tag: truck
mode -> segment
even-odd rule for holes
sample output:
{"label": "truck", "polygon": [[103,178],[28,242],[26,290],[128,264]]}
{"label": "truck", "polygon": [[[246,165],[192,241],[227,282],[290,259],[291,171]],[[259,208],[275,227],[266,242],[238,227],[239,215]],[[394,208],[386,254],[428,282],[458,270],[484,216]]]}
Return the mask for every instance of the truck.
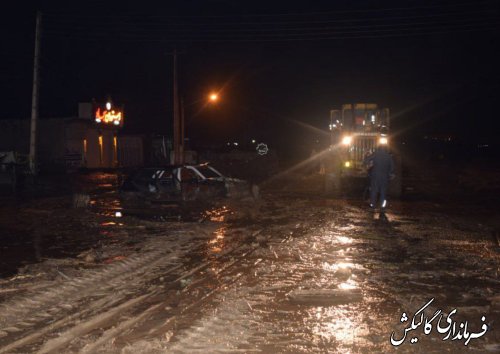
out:
{"label": "truck", "polygon": [[390,149],[395,165],[395,179],[391,181],[388,194],[394,197],[401,197],[401,159],[392,145],[390,130],[390,112],[388,108],[380,108],[376,103],[354,103],[350,104],[343,104],[340,109],[334,109],[330,111],[330,121],[329,128],[331,135],[330,145],[323,163],[325,170],[325,193],[346,193],[352,191],[366,189],[368,185],[368,172],[364,163],[365,158],[375,150],[378,145],[385,145]]}

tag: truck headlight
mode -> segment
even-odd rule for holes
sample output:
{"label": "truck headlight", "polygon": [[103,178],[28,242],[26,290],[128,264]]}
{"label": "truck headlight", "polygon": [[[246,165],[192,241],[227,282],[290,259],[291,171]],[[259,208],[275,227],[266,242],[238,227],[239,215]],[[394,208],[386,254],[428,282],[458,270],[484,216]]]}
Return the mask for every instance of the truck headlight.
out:
{"label": "truck headlight", "polygon": [[345,136],[344,138],[343,136],[342,143],[344,145],[350,145],[352,142],[352,136]]}
{"label": "truck headlight", "polygon": [[388,140],[387,137],[380,137],[379,142],[380,145],[386,145],[388,144]]}

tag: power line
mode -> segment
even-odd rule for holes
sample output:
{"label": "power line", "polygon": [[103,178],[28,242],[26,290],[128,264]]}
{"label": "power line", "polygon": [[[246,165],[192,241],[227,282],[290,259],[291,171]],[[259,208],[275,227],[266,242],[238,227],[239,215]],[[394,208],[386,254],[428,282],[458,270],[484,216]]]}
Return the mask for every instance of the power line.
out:
{"label": "power line", "polygon": [[[312,40],[366,38],[380,38],[485,31],[496,30],[500,23],[494,13],[486,9],[468,9],[462,8],[473,3],[462,3],[451,6],[439,5],[415,8],[445,8],[448,12],[399,16],[372,17],[361,23],[362,19],[338,19],[318,21],[311,20],[301,21],[251,22],[227,22],[219,21],[215,23],[172,23],[167,21],[143,23],[123,22],[113,22],[94,16],[88,21],[76,21],[69,17],[54,17],[47,27],[47,32],[50,36],[57,37],[90,40],[151,41],[167,42],[188,41],[247,41]],[[354,11],[354,12],[365,13],[372,10]],[[460,7],[462,10],[449,12]],[[485,0],[482,4],[489,3]],[[107,17],[112,19],[117,17]]]}
{"label": "power line", "polygon": [[104,30],[98,29],[89,30],[82,27],[76,27],[72,29],[67,28],[65,29],[54,27],[46,28],[52,33],[61,33],[59,32],[80,34],[89,36],[94,35],[99,35],[111,32],[116,32],[120,35],[131,36],[146,36],[157,35],[182,37],[189,36],[203,37],[214,36],[221,36],[221,37],[242,35],[263,36],[273,35],[278,36],[309,35],[332,34],[375,33],[379,33],[395,31],[409,31],[460,28],[467,28],[474,27],[481,28],[499,25],[500,22],[484,18],[480,19],[472,19],[465,21],[441,22],[412,22],[370,26],[311,27],[282,28],[266,29],[254,28],[241,29],[228,31],[212,30],[199,31],[192,29],[161,29],[149,30],[133,28],[117,29],[119,28],[109,28]]}
{"label": "power line", "polygon": [[49,24],[48,28],[61,29],[89,29],[93,30],[108,29],[124,29],[144,31],[162,31],[166,30],[175,31],[209,31],[213,32],[232,31],[243,31],[250,30],[257,31],[280,30],[310,29],[323,28],[361,28],[384,27],[390,27],[394,26],[416,24],[414,25],[427,24],[445,24],[462,23],[483,22],[489,20],[493,20],[499,23],[498,19],[492,17],[484,16],[473,18],[469,16],[468,18],[442,19],[439,18],[426,21],[400,21],[389,23],[376,23],[372,24],[368,23],[364,24],[349,24],[338,26],[287,27],[285,26],[270,28],[265,27],[251,28],[209,28],[201,29],[193,28],[189,25],[175,26],[170,25],[165,28],[157,28],[131,27],[132,24],[123,24],[123,27],[111,26],[103,26],[99,27],[95,26],[90,26],[82,23],[69,25]]}
{"label": "power line", "polygon": [[[463,26],[465,27],[477,25],[481,26],[495,24],[500,22],[482,18],[483,19],[472,19],[464,21],[434,22],[413,22],[389,24],[383,24],[360,26],[347,26],[333,27],[329,26],[317,27],[306,27],[284,28],[267,29],[259,28],[245,28],[235,29],[230,31],[217,29],[207,29],[202,32],[192,29],[187,28],[159,29],[147,29],[129,28],[119,29],[115,28],[103,29],[105,31],[107,30],[120,31],[120,33],[139,34],[166,34],[187,35],[200,33],[204,35],[209,34],[219,34],[223,35],[229,33],[247,34],[274,33],[278,34],[282,31],[284,35],[289,32],[313,32],[335,31],[338,33],[348,32],[367,31],[383,31],[398,30],[408,28],[415,29],[436,27],[457,26]],[[97,29],[89,31],[83,27],[65,28],[49,27],[46,29],[56,32],[61,31],[66,32],[70,31],[74,32],[85,31],[86,34],[99,33],[103,33]]]}
{"label": "power line", "polygon": [[[459,29],[461,28],[429,31],[410,32],[406,33],[396,32],[388,34],[364,35],[340,36],[332,34],[327,36],[291,37],[276,36],[274,37],[248,38],[201,38],[193,37],[157,38],[139,37],[133,38],[117,37],[112,39],[118,42],[133,42],[156,43],[194,42],[268,42],[291,41],[304,41],[327,40],[358,39],[377,39],[388,38],[409,37],[435,35],[443,34],[470,33],[474,32],[496,30],[499,26],[488,27],[472,29]],[[98,41],[109,40],[110,36],[77,36],[61,32],[59,33],[51,33],[52,36],[70,39],[78,39],[86,41]]]}
{"label": "power line", "polygon": [[[319,15],[345,14],[368,13],[374,13],[392,11],[405,11],[426,10],[442,8],[455,8],[472,6],[473,7],[477,7],[483,4],[496,4],[496,1],[485,0],[481,1],[477,1],[461,3],[432,5],[426,6],[402,7],[371,9],[342,10],[332,11],[313,12],[303,13],[287,13],[265,14],[237,14],[211,15],[162,15],[140,14],[128,15],[124,14],[98,15],[103,18],[106,17],[119,18],[135,16],[137,17],[146,16],[152,18],[181,18],[185,19],[190,18],[230,18],[239,17],[243,18],[260,17],[279,17]],[[78,14],[66,12],[58,12],[55,11],[47,13],[47,16],[69,16],[85,18],[95,18],[97,14]]]}
{"label": "power line", "polygon": [[457,19],[453,19],[445,21],[428,21],[420,22],[412,21],[387,24],[346,25],[334,27],[330,26],[300,27],[250,28],[222,29],[195,29],[185,25],[184,28],[157,28],[149,29],[143,28],[121,27],[96,28],[95,26],[89,28],[82,24],[70,27],[52,26],[46,28],[55,32],[61,31],[68,32],[75,32],[82,31],[86,34],[102,33],[104,31],[115,31],[120,33],[137,34],[143,34],[147,35],[160,33],[165,34],[188,35],[193,34],[219,34],[223,35],[227,33],[233,34],[237,33],[257,35],[261,33],[265,34],[267,33],[280,34],[280,32],[293,32],[336,31],[336,33],[358,32],[363,30],[373,32],[405,29],[405,27],[410,27],[414,29],[438,27],[445,27],[462,26],[467,27],[476,25],[481,26],[499,23],[496,19],[483,16],[479,18]]}
{"label": "power line", "polygon": [[[489,9],[471,9],[465,12],[454,12],[400,16],[393,16],[379,17],[340,19],[316,20],[312,19],[297,21],[249,22],[239,22],[231,21],[223,22],[219,21],[215,23],[211,22],[202,23],[190,22],[156,22],[146,19],[141,19],[147,22],[137,22],[109,21],[98,17],[94,17],[85,22],[80,22],[80,24],[88,23],[88,26],[98,26],[135,25],[156,26],[160,25],[177,26],[231,26],[250,25],[269,26],[284,25],[317,24],[350,23],[360,22],[362,23],[386,21],[404,20],[419,19],[434,18],[438,20],[443,17],[460,15],[469,18],[473,15],[484,17],[492,16],[497,19],[496,13],[492,13]],[[51,23],[56,23],[71,25],[75,25],[75,19],[69,17],[53,19]]]}

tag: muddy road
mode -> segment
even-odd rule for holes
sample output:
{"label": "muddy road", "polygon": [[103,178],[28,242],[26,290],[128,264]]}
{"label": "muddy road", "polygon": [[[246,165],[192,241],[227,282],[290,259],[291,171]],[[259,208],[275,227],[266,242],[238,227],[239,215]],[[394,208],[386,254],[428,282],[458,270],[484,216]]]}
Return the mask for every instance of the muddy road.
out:
{"label": "muddy road", "polygon": [[[0,353],[253,353],[317,353],[420,352],[425,353],[498,352],[500,311],[499,249],[489,220],[495,219],[491,211],[420,201],[393,202],[386,223],[367,210],[363,201],[325,197],[294,189],[265,189],[260,200],[223,200],[188,213],[170,206],[155,206],[147,210],[124,209],[116,195],[114,178],[100,181],[99,193],[92,194],[91,207],[85,210],[68,208],[69,201],[63,198],[16,206],[16,217],[2,217],[2,227],[16,240],[15,233],[26,235],[22,243],[4,242],[2,268],[17,270],[5,272],[0,280]],[[116,211],[123,211],[123,217],[115,218]],[[18,224],[22,218],[32,223]],[[34,223],[45,225],[41,231]]]}

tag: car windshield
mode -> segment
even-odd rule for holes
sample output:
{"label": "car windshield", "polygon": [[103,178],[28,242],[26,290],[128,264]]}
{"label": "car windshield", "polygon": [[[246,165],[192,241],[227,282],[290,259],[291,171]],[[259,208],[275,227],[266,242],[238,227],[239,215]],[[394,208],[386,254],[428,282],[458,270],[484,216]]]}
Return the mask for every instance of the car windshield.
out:
{"label": "car windshield", "polygon": [[211,169],[207,166],[200,166],[196,169],[206,178],[216,178],[223,177]]}

